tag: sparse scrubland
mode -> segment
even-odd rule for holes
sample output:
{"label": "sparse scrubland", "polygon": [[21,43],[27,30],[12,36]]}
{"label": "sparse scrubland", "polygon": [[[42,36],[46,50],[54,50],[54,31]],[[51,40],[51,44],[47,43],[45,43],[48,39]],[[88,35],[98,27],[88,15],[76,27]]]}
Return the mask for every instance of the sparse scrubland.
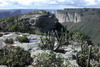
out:
{"label": "sparse scrubland", "polygon": [[[24,18],[20,17],[21,18],[19,21],[17,16],[17,20],[16,19],[16,17],[14,17],[3,19],[1,20],[0,31],[1,29],[2,33],[0,33],[0,65],[5,65],[8,67],[100,67],[100,46],[94,44],[90,36],[86,35],[87,34],[82,31],[76,30],[71,31],[67,29],[69,28],[66,26],[61,25],[55,17],[54,15],[47,12],[43,11],[43,15],[41,11],[39,12],[32,13],[30,14],[35,14],[39,13],[40,16],[37,17],[37,19],[35,19],[35,22],[29,22],[28,18]],[[26,17],[27,17],[27,15],[26,13]],[[28,16],[28,17],[32,17],[30,16]],[[49,24],[52,23],[51,25]],[[31,21],[33,21],[32,19]],[[30,41],[31,39],[31,43]],[[6,33],[8,34],[5,34]]]}

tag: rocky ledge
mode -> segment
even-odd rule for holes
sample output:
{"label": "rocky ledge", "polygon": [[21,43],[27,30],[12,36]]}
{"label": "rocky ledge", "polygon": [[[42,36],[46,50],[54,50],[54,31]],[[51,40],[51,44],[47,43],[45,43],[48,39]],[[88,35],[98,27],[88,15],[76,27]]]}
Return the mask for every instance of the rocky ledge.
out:
{"label": "rocky ledge", "polygon": [[[0,45],[1,45],[0,48],[2,48],[7,45],[4,41],[5,40],[10,37],[11,38],[13,38],[15,40],[16,37],[24,35],[28,35],[26,36],[30,39],[36,39],[37,41],[29,43],[22,43],[14,41],[14,45],[13,43],[12,46],[18,46],[22,48],[24,48],[24,50],[29,51],[31,53],[31,57],[35,58],[34,59],[33,63],[31,63],[33,64],[28,66],[28,67],[32,67],[33,66],[37,63],[37,59],[39,58],[36,57],[34,57],[42,54],[54,54],[56,57],[57,59],[59,57],[63,59],[63,65],[67,66],[66,65],[69,67],[74,67],[72,66],[79,67],[78,64],[77,64],[74,56],[76,55],[76,52],[73,51],[75,51],[71,45],[67,46],[63,46],[65,47],[67,47],[63,49],[67,52],[63,53],[58,53],[54,51],[50,50],[42,50],[40,46],[39,47],[40,39],[41,36],[40,35],[36,35],[23,33],[17,34],[19,33],[15,34],[17,33],[10,33],[6,35],[4,35],[1,37],[0,38],[0,42],[1,40]],[[7,67],[5,66],[0,66],[1,67]]]}

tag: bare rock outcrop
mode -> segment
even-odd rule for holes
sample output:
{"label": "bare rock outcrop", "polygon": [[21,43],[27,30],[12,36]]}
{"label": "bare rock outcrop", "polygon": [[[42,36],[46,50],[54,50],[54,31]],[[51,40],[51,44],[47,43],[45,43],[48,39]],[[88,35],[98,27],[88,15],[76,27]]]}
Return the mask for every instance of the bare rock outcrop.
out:
{"label": "bare rock outcrop", "polygon": [[39,29],[40,32],[47,32],[53,30],[58,30],[56,31],[60,32],[61,28],[65,28],[58,22],[58,20],[55,16],[55,15],[45,11],[37,11],[35,12],[34,12],[22,15],[18,17],[17,21],[26,22],[28,22]]}

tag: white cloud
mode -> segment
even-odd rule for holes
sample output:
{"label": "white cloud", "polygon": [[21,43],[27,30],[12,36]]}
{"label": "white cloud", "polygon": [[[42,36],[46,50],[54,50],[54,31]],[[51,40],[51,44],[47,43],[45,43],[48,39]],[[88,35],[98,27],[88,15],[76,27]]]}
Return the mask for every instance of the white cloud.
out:
{"label": "white cloud", "polygon": [[55,4],[54,5],[59,3],[56,2],[58,1],[53,1],[48,4],[53,4],[51,5]]}
{"label": "white cloud", "polygon": [[8,1],[15,2],[16,2],[22,5],[31,5],[33,3],[37,3],[41,4],[46,3],[50,0],[10,0]]}
{"label": "white cloud", "polygon": [[86,1],[88,5],[96,5],[96,4],[95,0],[84,0]]}
{"label": "white cloud", "polygon": [[[64,5],[64,7],[70,7],[68,6],[75,7],[91,7],[89,6],[96,7],[100,7],[100,0],[0,0],[0,7],[9,7],[7,8],[11,7],[16,6],[15,8],[20,6],[21,7],[27,7],[25,6],[30,7],[35,6],[38,7],[42,6],[40,7],[44,6],[43,7],[49,6],[47,7],[51,7],[51,4],[53,9],[53,7],[58,7],[60,5],[60,9],[62,5],[62,9]],[[57,5],[58,5],[58,6],[57,6]]]}
{"label": "white cloud", "polygon": [[0,7],[3,7],[8,5],[8,3],[6,2],[1,2],[1,0],[0,1]]}

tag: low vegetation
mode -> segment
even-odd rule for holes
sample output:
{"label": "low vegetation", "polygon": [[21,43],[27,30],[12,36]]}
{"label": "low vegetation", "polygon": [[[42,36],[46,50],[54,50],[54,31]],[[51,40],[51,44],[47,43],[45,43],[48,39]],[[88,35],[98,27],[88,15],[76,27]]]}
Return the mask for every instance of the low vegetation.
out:
{"label": "low vegetation", "polygon": [[92,41],[89,35],[88,37],[84,32],[80,31],[72,31],[74,32],[70,32],[68,35],[69,39],[68,39],[70,42],[70,44],[75,45],[72,43],[76,42],[81,45],[81,49],[84,49],[84,47],[89,45],[93,45]]}
{"label": "low vegetation", "polygon": [[85,32],[86,35],[90,36],[93,42],[93,43],[97,44],[100,43],[99,39],[100,41],[99,37],[100,39],[100,35],[98,34],[100,34],[100,30],[99,27],[100,23],[98,22],[81,22],[79,23],[65,23],[62,25],[67,25],[67,29],[70,31],[73,31],[78,30],[84,32]]}
{"label": "low vegetation", "polygon": [[[72,43],[76,42],[81,46],[81,51],[78,52],[76,58],[78,65],[82,67],[99,67],[100,65],[100,52],[99,47],[95,47],[91,40],[91,38],[84,33],[80,31],[73,31],[75,32],[68,33],[64,33],[64,32],[59,36],[55,34],[57,32],[52,32],[48,34],[45,35],[45,37],[41,38],[42,46],[41,48],[46,49],[52,50],[56,51],[59,50],[59,49],[62,45],[70,45],[70,44],[74,46],[75,45]],[[54,50],[54,46],[55,42],[55,41],[59,44],[55,45],[58,47]],[[67,43],[67,44],[65,43],[68,42],[69,41],[69,44]],[[88,47],[92,46],[91,47],[91,48]]]}
{"label": "low vegetation", "polygon": [[[68,48],[63,48],[61,47],[65,47],[63,46],[68,47],[68,45],[72,46],[72,49],[70,51],[75,52],[76,54],[74,57],[77,62],[77,64],[81,67],[100,67],[100,47],[94,46],[96,45],[92,42],[93,38],[91,39],[90,35],[91,36],[95,36],[100,34],[98,33],[95,34],[93,31],[93,35],[91,31],[91,30],[95,30],[97,33],[99,28],[97,28],[99,24],[99,23],[96,25],[97,27],[93,29],[94,23],[90,24],[89,22],[86,26],[86,23],[79,23],[80,25],[75,24],[74,23],[72,27],[69,27],[73,24],[71,23],[67,23],[68,25],[67,29],[73,32],[69,32],[66,30],[62,29],[59,31],[57,31],[55,30],[44,33],[35,33],[36,30],[38,32],[39,30],[34,27],[29,23],[27,21],[23,22],[19,21],[18,22],[14,22],[14,18],[5,18],[0,24],[0,29],[2,29],[4,31],[17,32],[30,33],[34,33],[38,35],[42,35],[41,39],[40,37],[41,42],[39,46],[40,48],[41,46],[41,50],[49,50],[53,52],[55,53],[51,53],[50,54],[46,53],[38,54],[39,55],[34,55],[32,59],[30,56],[30,52],[26,51],[23,49],[19,47],[7,46],[3,48],[0,49],[0,65],[7,65],[9,67],[25,67],[33,62],[34,62],[33,67],[64,67],[63,65],[63,61],[66,60],[66,59],[59,57],[55,54],[56,53],[62,54],[61,56],[67,53],[64,52],[68,50],[63,50]],[[29,40],[27,36],[23,35],[24,36],[18,36],[15,40],[20,42],[21,43],[29,43]],[[4,41],[7,45],[15,43],[14,42],[14,40],[9,38]],[[80,51],[74,50],[74,48],[76,41],[78,46],[82,46],[81,47]],[[81,31],[73,31],[73,30],[79,30],[79,27]],[[0,34],[0,37],[4,36],[2,35],[4,34]],[[87,27],[91,25],[93,26],[91,27]],[[85,34],[91,34],[88,36]],[[58,26],[57,28],[62,28]],[[83,25],[85,26],[84,28],[82,27]],[[83,31],[87,32],[86,33],[82,32]],[[86,8],[85,11],[88,11]],[[38,48],[36,47],[36,51]],[[42,13],[40,12],[39,12],[40,14]],[[31,49],[34,50],[35,50],[35,49]],[[69,60],[68,58],[67,60]],[[65,67],[67,67],[66,65]],[[77,26],[74,26],[75,25]],[[72,58],[71,59],[72,61]]]}
{"label": "low vegetation", "polygon": [[14,42],[12,38],[11,39],[7,39],[6,38],[5,43],[9,44],[13,44]]}
{"label": "low vegetation", "polygon": [[27,22],[14,22],[16,23],[12,23],[9,28],[9,31],[16,32],[25,32],[23,33],[28,32],[30,32],[28,33],[32,32],[31,24],[30,24]]}
{"label": "low vegetation", "polygon": [[23,49],[19,47],[6,47],[2,49],[0,49],[0,65],[7,65],[9,67],[24,67],[31,64],[32,60],[31,56],[30,58],[30,53],[27,51],[26,51]]}
{"label": "low vegetation", "polygon": [[22,43],[29,43],[29,38],[28,40],[27,36],[19,36],[15,39],[18,41]]}
{"label": "low vegetation", "polygon": [[85,48],[81,51],[79,53],[78,51],[77,58],[77,63],[82,67],[100,67],[100,55],[99,48],[98,47],[90,46]]}
{"label": "low vegetation", "polygon": [[[23,22],[23,21],[17,21],[17,19],[16,19],[16,22],[14,17],[6,18],[5,19],[2,19],[0,20],[1,23],[0,23],[0,29],[1,31],[6,31],[7,32],[9,31],[9,32],[22,32],[25,33],[28,32],[28,33],[34,33],[35,32],[35,27],[31,25],[29,22],[26,22],[27,21]],[[17,18],[17,17],[16,18]]]}
{"label": "low vegetation", "polygon": [[35,58],[34,62],[35,62],[37,63],[32,66],[36,67],[62,67],[63,59],[59,57],[57,59],[55,54],[42,53],[42,54],[37,55],[32,58]]}
{"label": "low vegetation", "polygon": [[[46,37],[41,37],[41,44],[40,45],[42,49],[56,50],[58,50],[61,46],[66,44],[66,46],[68,41],[67,36],[67,32],[63,32],[63,28],[61,32],[62,34],[59,35],[57,31],[55,31],[49,32],[44,35]],[[57,42],[56,49],[55,46],[55,42]]]}

